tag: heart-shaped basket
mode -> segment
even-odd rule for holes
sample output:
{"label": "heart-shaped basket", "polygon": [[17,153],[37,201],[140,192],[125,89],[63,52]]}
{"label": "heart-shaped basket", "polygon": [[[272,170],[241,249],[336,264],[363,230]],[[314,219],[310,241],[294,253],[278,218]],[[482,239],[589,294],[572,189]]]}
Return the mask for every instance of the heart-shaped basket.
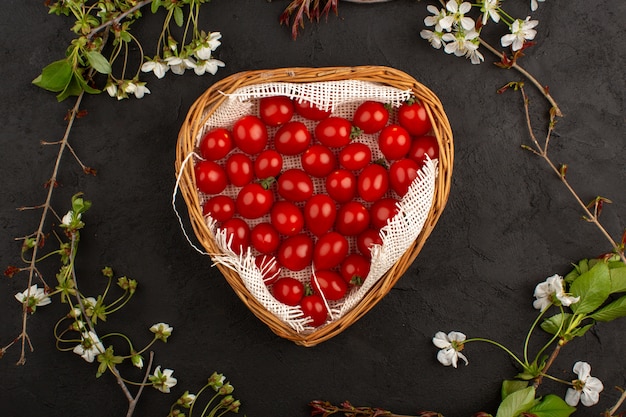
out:
{"label": "heart-shaped basket", "polygon": [[[277,335],[303,346],[313,346],[335,336],[354,323],[379,302],[392,288],[417,256],[436,224],[446,204],[450,190],[453,162],[453,140],[451,128],[440,101],[434,93],[404,72],[389,67],[371,66],[355,67],[291,68],[251,71],[235,74],[215,83],[192,105],[179,133],[176,160],[177,184],[187,206],[191,225],[200,244],[213,259],[231,287],[248,308]],[[215,223],[203,215],[202,196],[197,187],[193,164],[188,162],[197,152],[199,139],[207,129],[208,121],[214,122],[216,112],[220,112],[229,100],[250,101],[250,94],[269,94],[264,89],[256,91],[256,86],[272,85],[273,94],[285,85],[285,90],[277,93],[292,96],[309,90],[309,86],[323,85],[342,86],[344,82],[358,82],[357,95],[362,88],[365,94],[370,94],[369,87],[388,89],[396,105],[410,97],[417,99],[425,108],[432,125],[432,135],[436,137],[439,147],[439,157],[434,166],[429,195],[428,206],[420,219],[421,226],[416,233],[412,242],[406,242],[401,253],[390,267],[386,266],[380,277],[361,294],[356,302],[352,303],[335,318],[318,328],[308,328],[286,322],[262,300],[264,293],[259,297],[257,290],[251,287],[247,276],[242,279],[241,262],[224,248],[223,235],[216,234]],[[233,119],[245,114],[245,110],[233,115],[219,116]],[[227,260],[232,258],[239,267]],[[243,95],[239,93],[243,90],[248,91]],[[333,105],[328,102],[320,104]]]}

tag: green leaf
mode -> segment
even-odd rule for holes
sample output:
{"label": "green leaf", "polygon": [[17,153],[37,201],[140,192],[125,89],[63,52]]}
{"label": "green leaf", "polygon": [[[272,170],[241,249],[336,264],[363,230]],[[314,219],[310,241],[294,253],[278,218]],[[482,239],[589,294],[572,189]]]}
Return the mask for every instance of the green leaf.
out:
{"label": "green leaf", "polygon": [[595,320],[603,322],[608,322],[616,319],[622,317],[626,317],[626,295],[625,295],[612,302],[593,313],[590,317]]}
{"label": "green leaf", "polygon": [[515,417],[531,408],[533,406],[535,399],[535,390],[532,386],[521,390],[513,392],[504,399],[500,405],[497,411],[496,417]]}
{"label": "green leaf", "polygon": [[183,11],[181,7],[176,7],[174,10],[174,19],[176,24],[180,27],[182,27],[184,23],[184,18]]}
{"label": "green leaf", "polygon": [[572,331],[565,335],[566,340],[570,341],[571,340],[575,337],[582,337],[588,330],[592,328],[595,323],[596,322],[594,322],[584,326],[575,328]]}
{"label": "green leaf", "polygon": [[609,264],[609,271],[611,282],[611,293],[626,292],[626,266],[621,262],[613,262]]}
{"label": "green leaf", "polygon": [[111,66],[109,62],[100,52],[96,51],[87,51],[85,54],[90,65],[98,72],[104,74],[111,74]]}
{"label": "green leaf", "polygon": [[153,0],[151,3],[151,11],[152,13],[156,13],[161,5],[161,1],[159,0]]}
{"label": "green leaf", "polygon": [[75,72],[75,76],[82,89],[86,92],[90,94],[98,94],[102,91],[89,86],[88,84],[84,78],[81,73]]}
{"label": "green leaf", "polygon": [[563,313],[554,315],[546,319],[541,323],[540,327],[545,331],[550,334],[556,334],[559,332],[559,328],[566,329],[568,325],[571,321],[573,315],[569,313]]}
{"label": "green leaf", "polygon": [[552,394],[548,394],[538,403],[528,410],[528,414],[538,417],[568,417],[577,410],[576,408],[569,405],[561,398]]}
{"label": "green leaf", "polygon": [[31,82],[34,84],[49,91],[56,92],[60,92],[64,90],[71,81],[72,75],[72,67],[67,59],[56,61],[48,65],[43,69],[41,74]]}
{"label": "green leaf", "polygon": [[504,380],[502,384],[501,391],[501,397],[503,401],[507,396],[513,393],[528,387],[528,381],[512,380]]}
{"label": "green leaf", "polygon": [[57,95],[57,100],[60,102],[71,96],[76,96],[80,95],[83,89],[78,80],[75,73],[72,73],[71,79],[62,92]]}
{"label": "green leaf", "polygon": [[575,296],[580,297],[579,302],[572,304],[571,309],[578,314],[585,314],[590,313],[598,308],[605,302],[609,295],[611,290],[611,282],[608,265],[604,262],[595,264],[589,271],[582,274],[574,281],[570,287],[570,292]]}

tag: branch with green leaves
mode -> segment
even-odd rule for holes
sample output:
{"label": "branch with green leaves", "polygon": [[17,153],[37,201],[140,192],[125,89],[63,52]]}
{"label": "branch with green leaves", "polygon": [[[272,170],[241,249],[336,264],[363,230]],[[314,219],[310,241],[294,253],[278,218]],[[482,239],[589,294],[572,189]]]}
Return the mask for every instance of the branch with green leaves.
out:
{"label": "branch with green leaves", "polygon": [[[84,0],[47,2],[50,14],[75,18],[72,30],[76,36],[67,48],[64,58],[48,64],[32,82],[37,86],[56,93],[59,102],[82,93],[97,94],[106,91],[112,98],[123,99],[132,95],[139,99],[150,93],[145,81],[140,80],[140,72],[152,72],[160,79],[171,69],[173,73],[180,75],[191,68],[198,76],[207,73],[215,74],[225,64],[214,57],[213,53],[220,44],[221,34],[201,31],[198,27],[200,6],[210,0],[99,0],[95,2]],[[141,9],[147,5],[151,6],[151,12],[156,15],[162,8],[165,12],[163,26],[157,45],[157,53],[149,59],[145,54],[141,42],[131,31],[131,26],[142,17]],[[142,64],[132,70],[128,66],[131,59],[131,52],[136,49]],[[182,36],[177,40],[172,27],[185,28]],[[98,77],[99,73],[105,81],[103,86]]]}

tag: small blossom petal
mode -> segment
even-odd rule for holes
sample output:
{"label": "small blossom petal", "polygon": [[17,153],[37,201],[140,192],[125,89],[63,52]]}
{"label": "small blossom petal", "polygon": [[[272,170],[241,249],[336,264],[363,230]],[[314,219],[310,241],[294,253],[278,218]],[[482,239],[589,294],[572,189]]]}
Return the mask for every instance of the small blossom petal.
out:
{"label": "small blossom petal", "polygon": [[466,335],[460,332],[453,331],[447,334],[441,331],[436,333],[432,340],[434,345],[441,349],[437,354],[437,360],[445,366],[450,366],[457,367],[459,358],[464,361],[467,366],[468,361],[464,354],[460,352],[463,348],[463,343],[466,339]]}
{"label": "small blossom petal", "polygon": [[574,297],[566,293],[564,289],[563,279],[560,275],[555,274],[536,286],[534,293],[536,299],[533,303],[534,308],[543,311],[554,304],[566,306],[569,306],[579,301],[581,297]]}
{"label": "small blossom petal", "polygon": [[73,352],[81,356],[86,362],[92,363],[97,356],[106,351],[98,336],[92,331],[82,333],[82,342],[78,345],[74,347]]}
{"label": "small blossom petal", "polygon": [[521,49],[526,41],[534,39],[537,33],[535,29],[539,22],[536,20],[530,20],[530,15],[524,20],[516,19],[511,26],[511,33],[501,37],[501,46],[506,47],[511,46],[512,50],[516,51]]}
{"label": "small blossom petal", "polygon": [[174,370],[166,369],[162,371],[160,365],[155,368],[154,374],[149,376],[149,380],[150,380],[154,388],[160,391],[165,393],[169,393],[171,388],[177,384],[177,379],[172,376]]}
{"label": "small blossom petal", "polygon": [[155,338],[163,341],[166,342],[168,337],[172,334],[173,329],[174,328],[163,322],[152,325],[149,330],[155,334]]}
{"label": "small blossom petal", "polygon": [[52,302],[50,298],[46,293],[44,288],[38,288],[37,284],[33,284],[29,288],[22,292],[19,292],[14,295],[17,301],[23,304],[25,303],[30,311],[33,312],[35,311],[37,307],[48,305]]}
{"label": "small blossom petal", "polygon": [[420,35],[423,39],[428,40],[431,46],[436,49],[440,49],[441,48],[443,44],[442,37],[443,34],[440,32],[435,31],[435,32],[428,30],[425,29],[420,32]]}
{"label": "small blossom petal", "polygon": [[565,398],[566,403],[572,406],[576,406],[579,401],[586,406],[591,406],[597,404],[599,401],[599,394],[604,388],[602,382],[597,378],[590,375],[591,367],[587,362],[579,361],[573,365],[573,371],[577,374],[578,378],[572,382],[573,386],[567,390]]}
{"label": "small blossom petal", "polygon": [[531,11],[536,11],[538,8],[538,1],[540,1],[542,2],[546,0],[531,0]]}

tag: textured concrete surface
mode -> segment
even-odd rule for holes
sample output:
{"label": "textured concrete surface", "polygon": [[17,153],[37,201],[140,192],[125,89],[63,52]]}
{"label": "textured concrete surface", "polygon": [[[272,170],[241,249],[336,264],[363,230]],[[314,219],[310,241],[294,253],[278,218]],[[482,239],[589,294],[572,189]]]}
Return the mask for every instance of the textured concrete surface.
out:
{"label": "textured concrete surface", "polygon": [[[529,142],[519,93],[495,94],[506,82],[522,80],[518,73],[497,68],[486,50],[486,62],[479,67],[431,48],[419,35],[428,2],[400,0],[374,5],[340,3],[339,16],[307,26],[296,42],[277,21],[288,1],[214,0],[203,8],[200,27],[224,34],[216,56],[227,64],[216,76],[148,78],[152,93],[143,99],[117,102],[103,95],[85,98],[82,106],[89,114],[76,122],[70,143],[86,164],[99,170],[96,177],[83,175],[69,154],[64,157],[53,206],[63,213],[72,194],[81,190],[92,203],[80,250],[78,273],[95,278],[83,286],[99,290],[99,270],[106,265],[141,282],[136,299],[106,326],[129,333],[140,344],[150,339],[149,325],[162,321],[175,327],[169,343],[155,346],[156,363],[174,370],[179,383],[168,396],[148,388],[138,406],[136,416],[166,416],[177,394],[198,388],[215,369],[227,375],[243,403],[242,414],[259,417],[308,415],[307,402],[317,399],[382,407],[404,415],[427,409],[458,417],[482,410],[495,413],[501,380],[516,375],[516,365],[502,352],[489,345],[473,344],[464,350],[471,363],[456,370],[440,366],[430,340],[436,331],[460,330],[472,337],[492,337],[520,353],[525,333],[535,316],[531,297],[536,284],[552,274],[568,272],[570,263],[611,250],[596,228],[584,222],[575,201],[543,161],[519,147]],[[302,348],[275,336],[239,301],[209,259],[198,254],[186,242],[170,205],[174,183],[174,152],[177,133],[190,105],[214,80],[245,70],[298,66],[332,66],[384,65],[402,69],[431,88],[441,98],[454,130],[456,150],[454,176],[449,202],[440,222],[418,258],[390,294],[365,317],[337,337],[314,348]],[[585,202],[600,194],[614,201],[602,212],[603,225],[618,240],[626,224],[625,63],[623,51],[626,4],[612,1],[548,0],[532,16],[540,21],[537,43],[520,62],[549,87],[565,115],[557,125],[550,152],[556,163],[569,164],[568,178]],[[70,101],[58,104],[53,95],[30,84],[43,66],[61,57],[70,38],[70,20],[48,15],[41,2],[4,1],[0,30],[3,58],[0,112],[3,116],[0,221],[0,266],[19,264],[19,243],[13,240],[37,228],[38,212],[15,210],[19,207],[40,204],[45,197],[44,184],[52,171],[56,148],[39,144],[61,138]],[[5,416],[118,416],[126,413],[126,401],[110,375],[95,379],[96,368],[70,352],[56,351],[51,328],[65,309],[58,302],[39,311],[27,321],[34,349],[24,366],[15,366],[19,349],[11,348],[0,363],[0,406]],[[624,351],[626,320],[597,325],[585,336],[567,346],[552,369],[554,375],[570,380],[574,361],[587,360],[606,387],[599,405],[576,415],[598,415],[620,396],[613,386],[626,386]],[[20,332],[20,309],[12,295],[25,288],[23,275],[0,280],[1,344],[5,345]],[[548,106],[529,84],[535,133],[544,135]],[[138,36],[155,37],[159,20],[150,16],[135,29]],[[522,18],[528,11],[528,1],[504,2]],[[42,272],[53,282],[56,263],[42,263]],[[565,387],[546,382],[544,390],[564,395]],[[500,32],[486,36],[496,43]]]}

